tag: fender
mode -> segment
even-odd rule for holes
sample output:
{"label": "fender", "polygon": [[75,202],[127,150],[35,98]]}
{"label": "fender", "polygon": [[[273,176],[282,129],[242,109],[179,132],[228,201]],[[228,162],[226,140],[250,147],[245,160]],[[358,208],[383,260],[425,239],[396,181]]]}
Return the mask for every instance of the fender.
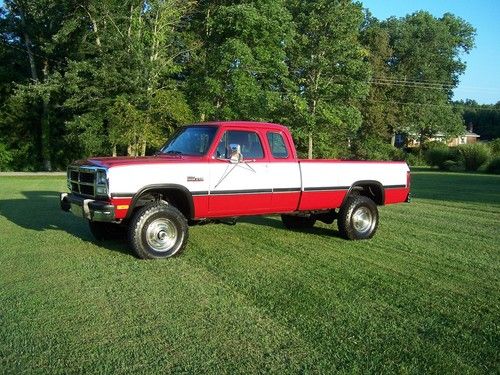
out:
{"label": "fender", "polygon": [[173,191],[181,192],[185,197],[187,199],[188,205],[187,219],[193,219],[195,211],[193,199],[192,194],[185,186],[177,184],[153,184],[145,186],[133,195],[132,201],[128,210],[127,214],[126,219],[130,219],[140,197],[145,193],[152,191],[166,190]]}
{"label": "fender", "polygon": [[373,180],[361,180],[353,183],[349,189],[342,202],[341,207],[342,207],[348,198],[351,192],[354,188],[358,186],[369,185],[375,185],[379,187],[381,192],[381,202],[383,202],[379,205],[384,205],[385,199],[385,191],[383,186],[380,182]]}

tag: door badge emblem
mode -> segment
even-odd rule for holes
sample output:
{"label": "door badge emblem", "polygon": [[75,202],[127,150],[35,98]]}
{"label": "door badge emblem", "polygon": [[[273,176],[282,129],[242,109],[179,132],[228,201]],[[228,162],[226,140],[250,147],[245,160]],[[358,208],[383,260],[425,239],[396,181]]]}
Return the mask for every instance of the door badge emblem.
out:
{"label": "door badge emblem", "polygon": [[190,182],[200,182],[204,181],[204,178],[203,177],[187,176],[187,181]]}

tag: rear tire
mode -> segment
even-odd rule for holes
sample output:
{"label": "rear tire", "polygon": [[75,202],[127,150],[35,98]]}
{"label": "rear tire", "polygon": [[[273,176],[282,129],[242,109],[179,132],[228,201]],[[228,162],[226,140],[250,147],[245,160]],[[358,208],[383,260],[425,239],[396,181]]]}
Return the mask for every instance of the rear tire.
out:
{"label": "rear tire", "polygon": [[311,228],[315,225],[316,219],[310,216],[285,215],[281,215],[281,218],[284,226],[288,229],[304,229]]}
{"label": "rear tire", "polygon": [[341,236],[350,240],[358,240],[372,238],[378,227],[379,216],[377,206],[370,198],[363,196],[356,195],[354,196],[349,196],[344,204],[340,209],[338,219],[338,226]]}
{"label": "rear tire", "polygon": [[138,257],[144,259],[155,259],[172,257],[181,253],[185,248],[187,244],[188,234],[188,222],[182,213],[176,208],[165,203],[155,203],[146,206],[138,210],[135,214],[129,226],[129,241],[130,245]]}

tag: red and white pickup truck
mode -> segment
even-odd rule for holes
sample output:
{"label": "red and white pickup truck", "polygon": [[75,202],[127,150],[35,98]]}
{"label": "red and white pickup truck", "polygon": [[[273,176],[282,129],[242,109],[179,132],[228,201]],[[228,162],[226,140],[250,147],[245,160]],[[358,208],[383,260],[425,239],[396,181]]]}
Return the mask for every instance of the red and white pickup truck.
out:
{"label": "red and white pickup truck", "polygon": [[179,254],[187,245],[188,225],[224,218],[258,215],[280,214],[285,228],[305,228],[313,226],[316,220],[331,224],[337,218],[340,235],[348,239],[366,239],[374,236],[378,223],[378,205],[410,201],[410,171],[405,162],[342,161],[338,160],[299,160],[288,128],[278,124],[234,121],[206,123],[186,126],[179,129],[154,157],[100,157],[76,162],[68,167],[67,182],[70,193],[61,193],[61,208],[88,220],[92,232],[97,239],[104,239],[120,228],[126,228],[131,246],[139,258],[162,258]]}

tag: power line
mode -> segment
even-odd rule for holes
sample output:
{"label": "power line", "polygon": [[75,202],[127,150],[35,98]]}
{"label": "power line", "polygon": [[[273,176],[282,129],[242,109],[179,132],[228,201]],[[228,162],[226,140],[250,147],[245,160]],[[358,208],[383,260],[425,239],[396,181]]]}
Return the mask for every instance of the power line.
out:
{"label": "power line", "polygon": [[435,83],[428,83],[425,81],[414,81],[402,80],[386,78],[373,78],[367,82],[377,85],[395,86],[402,87],[407,87],[429,89],[447,89],[451,90],[472,91],[488,91],[492,92],[499,91],[500,93],[500,88],[486,87],[477,87],[467,86],[457,87],[453,84]]}
{"label": "power line", "polygon": [[[437,104],[428,103],[408,102],[396,101],[376,100],[370,99],[369,101],[373,102],[382,103],[390,105],[396,104],[401,105],[413,105],[423,107],[440,107],[443,105]],[[500,108],[487,108],[476,106],[471,106],[463,104],[447,103],[446,102],[445,106],[461,108],[465,110],[476,110],[495,111],[500,111]]]}

